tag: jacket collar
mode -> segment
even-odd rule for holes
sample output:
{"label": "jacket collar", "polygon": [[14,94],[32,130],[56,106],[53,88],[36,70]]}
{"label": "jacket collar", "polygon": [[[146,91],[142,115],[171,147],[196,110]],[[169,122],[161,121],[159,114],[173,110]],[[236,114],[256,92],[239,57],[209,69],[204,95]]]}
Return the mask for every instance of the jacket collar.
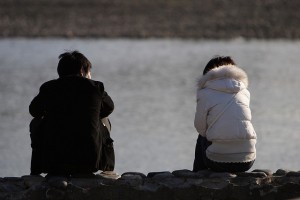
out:
{"label": "jacket collar", "polygon": [[225,65],[217,68],[215,68],[211,70],[200,78],[198,82],[198,88],[200,89],[205,88],[206,83],[209,81],[221,79],[233,79],[237,81],[241,81],[245,87],[246,89],[248,86],[248,77],[245,71],[238,67],[234,65]]}

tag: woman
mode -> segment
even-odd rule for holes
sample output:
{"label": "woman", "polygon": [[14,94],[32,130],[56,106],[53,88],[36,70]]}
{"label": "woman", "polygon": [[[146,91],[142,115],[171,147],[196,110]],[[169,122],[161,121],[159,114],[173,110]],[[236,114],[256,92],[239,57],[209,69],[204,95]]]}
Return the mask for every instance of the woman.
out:
{"label": "woman", "polygon": [[241,172],[249,170],[253,164],[256,157],[256,151],[255,147],[256,141],[256,134],[251,122],[251,111],[249,107],[250,101],[250,94],[248,90],[248,78],[246,73],[235,65],[234,61],[229,57],[215,57],[208,62],[198,83],[197,98],[197,105],[194,123],[195,127],[199,134],[195,152],[195,158],[193,171],[197,171],[205,169],[209,169],[220,172]]}

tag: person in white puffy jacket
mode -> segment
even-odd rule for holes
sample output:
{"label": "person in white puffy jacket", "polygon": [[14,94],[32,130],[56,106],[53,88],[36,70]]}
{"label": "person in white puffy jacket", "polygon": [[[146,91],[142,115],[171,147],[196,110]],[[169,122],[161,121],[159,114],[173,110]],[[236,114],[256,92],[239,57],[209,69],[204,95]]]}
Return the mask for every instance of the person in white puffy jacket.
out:
{"label": "person in white puffy jacket", "polygon": [[197,171],[207,169],[220,172],[243,172],[249,170],[252,166],[256,157],[256,134],[251,122],[250,97],[250,93],[247,88],[248,86],[248,79],[247,75],[243,70],[236,66],[233,60],[229,57],[215,57],[208,62],[203,72],[203,76],[199,79],[197,87],[197,104],[194,123],[196,129],[199,134],[196,145],[195,156],[193,171]]}

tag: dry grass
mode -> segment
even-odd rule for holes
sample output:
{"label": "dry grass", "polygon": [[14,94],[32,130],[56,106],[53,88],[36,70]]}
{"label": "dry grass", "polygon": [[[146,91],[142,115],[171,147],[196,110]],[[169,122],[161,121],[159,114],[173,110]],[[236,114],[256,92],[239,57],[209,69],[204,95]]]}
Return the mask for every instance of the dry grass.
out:
{"label": "dry grass", "polygon": [[5,37],[14,37],[18,36],[31,37],[105,37],[113,38],[118,37],[141,38],[155,37],[198,38],[209,38],[213,39],[243,37],[248,38],[286,38],[293,39],[300,38],[300,14],[298,11],[300,7],[300,1],[296,0],[253,0],[249,1],[243,0],[128,0],[11,0],[1,0],[0,5],[0,36]]}

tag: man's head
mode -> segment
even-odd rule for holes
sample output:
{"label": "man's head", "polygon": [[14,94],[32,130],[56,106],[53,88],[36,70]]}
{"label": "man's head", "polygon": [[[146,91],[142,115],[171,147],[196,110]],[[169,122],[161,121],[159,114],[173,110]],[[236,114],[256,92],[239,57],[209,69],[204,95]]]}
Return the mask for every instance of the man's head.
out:
{"label": "man's head", "polygon": [[59,61],[58,65],[57,70],[59,77],[63,77],[71,75],[77,75],[85,77],[90,78],[90,71],[92,67],[92,66],[89,60],[81,53],[77,51],[69,51],[59,55]]}
{"label": "man's head", "polygon": [[203,72],[203,76],[204,75],[211,70],[218,67],[226,65],[235,65],[235,63],[232,59],[232,58],[228,56],[222,57],[224,56],[219,56],[212,58],[207,64]]}

